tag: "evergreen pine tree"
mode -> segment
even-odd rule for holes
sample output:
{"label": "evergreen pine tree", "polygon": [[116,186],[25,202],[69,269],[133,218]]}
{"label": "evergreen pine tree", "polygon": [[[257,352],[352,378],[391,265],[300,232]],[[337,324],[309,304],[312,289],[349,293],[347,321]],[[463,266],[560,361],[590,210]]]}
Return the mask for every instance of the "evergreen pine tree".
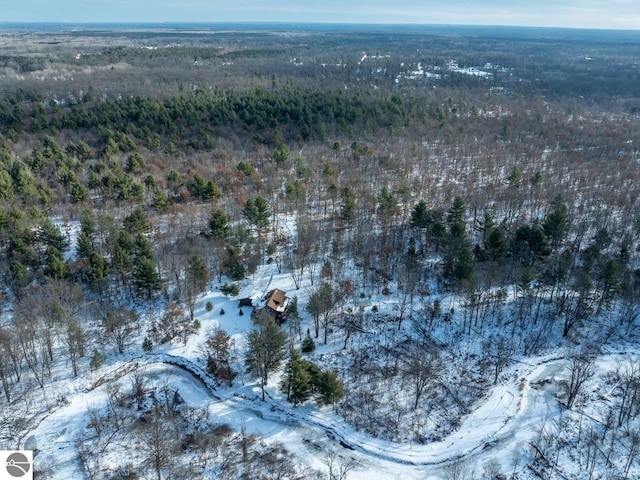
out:
{"label": "evergreen pine tree", "polygon": [[353,192],[350,187],[344,187],[342,194],[342,204],[340,212],[340,218],[345,221],[349,222],[355,218],[356,206]]}
{"label": "evergreen pine tree", "polygon": [[80,203],[84,202],[88,199],[89,195],[89,190],[77,180],[71,183],[70,199],[74,203]]}
{"label": "evergreen pine tree", "polygon": [[242,211],[242,214],[246,219],[251,226],[255,223],[255,219],[257,215],[256,210],[255,203],[253,199],[247,199],[245,203],[244,207]]}
{"label": "evergreen pine tree", "polygon": [[157,210],[162,211],[168,208],[170,203],[168,195],[161,189],[156,189],[152,202],[152,206]]}
{"label": "evergreen pine tree", "polygon": [[255,215],[256,213],[254,224],[258,231],[259,237],[263,229],[267,228],[270,224],[271,211],[265,198],[259,196],[255,199],[254,203],[255,209]]}
{"label": "evergreen pine tree", "polygon": [[315,343],[311,336],[309,331],[308,330],[306,336],[302,342],[301,349],[303,353],[310,353],[314,351],[315,349]]}
{"label": "evergreen pine tree", "polygon": [[123,222],[123,226],[125,230],[133,236],[144,234],[150,232],[151,228],[151,224],[146,214],[138,207],[130,214],[124,218]]}
{"label": "evergreen pine tree", "polygon": [[464,280],[469,278],[473,272],[474,264],[474,255],[466,234],[464,219],[465,211],[464,200],[460,197],[456,197],[448,213],[447,220],[449,227],[449,232],[444,259],[444,273],[446,277],[452,278],[458,281]]}
{"label": "evergreen pine tree", "polygon": [[94,348],[90,362],[90,366],[91,370],[95,370],[101,367],[104,362],[105,358],[103,354],[98,350]]}
{"label": "evergreen pine tree", "polygon": [[449,225],[450,235],[462,238],[465,234],[465,224],[464,220],[465,212],[465,207],[464,200],[458,196],[454,200],[452,205],[449,210],[447,217],[447,221]]}
{"label": "evergreen pine tree", "polygon": [[230,245],[226,245],[225,257],[223,261],[222,268],[223,273],[233,280],[238,281],[243,279],[245,275],[245,269],[238,249]]}
{"label": "evergreen pine tree", "polygon": [[136,290],[139,294],[146,293],[147,298],[151,298],[154,292],[160,288],[160,277],[156,269],[152,259],[145,256],[135,257],[134,264],[134,283]]}
{"label": "evergreen pine tree", "polygon": [[89,270],[87,274],[87,279],[93,287],[98,286],[107,280],[109,269],[108,265],[104,257],[96,252],[92,252],[89,258]]}
{"label": "evergreen pine tree", "polygon": [[344,387],[343,383],[338,376],[336,372],[329,371],[322,372],[318,381],[318,385],[317,400],[320,405],[331,405],[335,408],[338,401],[342,398]]}
{"label": "evergreen pine tree", "polygon": [[249,198],[246,202],[242,212],[243,216],[246,218],[250,225],[255,227],[260,238],[263,229],[269,227],[271,213],[267,202],[264,198],[259,196],[253,200]]}
{"label": "evergreen pine tree", "polygon": [[300,353],[293,348],[290,352],[290,358],[285,367],[285,372],[281,384],[281,390],[287,394],[287,400],[293,403],[294,406],[307,400],[311,393],[311,378],[306,365],[308,362],[300,357]]}
{"label": "evergreen pine tree", "polygon": [[508,246],[506,236],[504,230],[499,227],[493,227],[486,236],[485,247],[485,251],[489,260],[499,260],[507,251]]}
{"label": "evergreen pine tree", "polygon": [[63,235],[58,226],[54,225],[50,220],[46,219],[40,223],[38,231],[38,239],[47,247],[53,247],[62,255],[66,252],[70,245],[70,241]]}
{"label": "evergreen pine tree", "polygon": [[506,174],[505,180],[510,188],[516,189],[521,187],[522,183],[522,175],[520,169],[517,165],[514,165],[507,175]]}
{"label": "evergreen pine tree", "polygon": [[185,271],[185,280],[184,289],[186,296],[190,317],[193,321],[195,312],[195,306],[197,295],[203,291],[211,276],[210,272],[204,261],[198,255],[192,255],[189,259]]}
{"label": "evergreen pine tree", "polygon": [[287,146],[281,143],[274,150],[271,157],[274,162],[278,164],[281,164],[287,161],[290,155],[290,151]]}
{"label": "evergreen pine tree", "polygon": [[416,205],[412,211],[411,215],[410,224],[411,227],[417,229],[426,229],[429,225],[430,221],[429,216],[429,212],[425,200],[420,200]]}
{"label": "evergreen pine tree", "polygon": [[227,215],[224,211],[220,209],[215,209],[211,214],[208,222],[209,230],[212,236],[218,238],[226,238],[229,234],[230,230],[229,225],[229,220]]}
{"label": "evergreen pine tree", "polygon": [[144,352],[151,352],[153,349],[153,345],[152,340],[147,337],[145,337],[143,343],[142,342],[142,347]]}
{"label": "evergreen pine tree", "polygon": [[477,220],[477,224],[475,228],[481,233],[481,240],[483,244],[486,242],[487,237],[489,233],[495,226],[495,222],[491,213],[487,212],[486,211],[481,219]]}
{"label": "evergreen pine tree", "polygon": [[398,207],[397,199],[395,197],[387,187],[385,186],[382,190],[377,196],[378,206],[378,213],[383,219],[387,219],[391,217],[397,213]]}
{"label": "evergreen pine tree", "polygon": [[553,200],[551,205],[553,210],[548,214],[546,216],[542,227],[551,244],[552,247],[557,247],[561,243],[565,236],[568,229],[568,210],[566,204],[563,202],[561,197],[557,196]]}
{"label": "evergreen pine tree", "polygon": [[94,249],[91,242],[89,235],[83,231],[81,231],[78,237],[76,249],[76,253],[79,258],[89,258],[92,253],[93,253]]}
{"label": "evergreen pine tree", "polygon": [[45,271],[46,275],[53,278],[62,279],[67,278],[69,274],[69,268],[67,264],[63,260],[61,252],[54,247],[51,246],[47,248],[46,256],[47,254],[47,259]]}

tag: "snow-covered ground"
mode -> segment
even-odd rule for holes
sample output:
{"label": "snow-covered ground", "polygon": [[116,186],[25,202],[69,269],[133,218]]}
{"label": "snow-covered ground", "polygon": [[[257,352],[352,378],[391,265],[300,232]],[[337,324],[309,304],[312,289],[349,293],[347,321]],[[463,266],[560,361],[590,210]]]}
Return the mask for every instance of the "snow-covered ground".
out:
{"label": "snow-covered ground", "polygon": [[[464,419],[459,429],[439,442],[423,445],[382,441],[354,431],[329,410],[310,407],[293,408],[275,400],[260,401],[250,385],[243,388],[216,390],[212,382],[203,381],[204,374],[198,366],[184,358],[160,354],[151,354],[128,362],[139,367],[151,385],[167,385],[178,391],[187,404],[196,408],[207,408],[211,422],[227,424],[235,430],[242,428],[270,442],[277,441],[283,443],[287,449],[316,469],[324,468],[327,450],[338,448],[342,456],[356,458],[358,467],[347,477],[353,479],[435,479],[444,478],[445,469],[453,462],[461,460],[474,465],[491,461],[501,464],[504,471],[509,471],[522,457],[528,441],[537,427],[562,415],[563,411],[554,395],[558,377],[566,367],[565,359],[552,357],[536,358],[534,364],[512,368],[509,377],[512,381],[496,387],[482,405]],[[53,479],[80,478],[75,442],[78,433],[86,427],[88,409],[102,409],[107,400],[106,387],[102,384],[75,396],[70,403],[47,416],[24,440],[23,448],[38,450],[37,460],[53,465]],[[607,355],[600,360],[598,368],[610,369],[617,359],[618,355]]]}
{"label": "snow-covered ground", "polygon": [[[84,477],[78,454],[78,441],[88,429],[91,412],[105,412],[109,397],[108,386],[118,382],[124,390],[131,387],[131,375],[135,372],[143,376],[153,389],[168,386],[179,393],[189,407],[206,410],[210,424],[227,424],[235,431],[245,430],[269,443],[280,442],[300,461],[317,470],[326,471],[328,455],[333,452],[345,462],[352,460],[355,467],[347,476],[350,480],[391,479],[447,479],[453,466],[461,464],[470,472],[480,474],[485,465],[498,465],[501,472],[522,472],[533,459],[531,444],[544,426],[549,425],[561,433],[559,425],[586,415],[596,418],[604,415],[603,411],[584,412],[577,408],[571,412],[562,406],[562,381],[568,377],[567,360],[562,353],[518,359],[500,373],[498,384],[489,388],[452,430],[447,430],[438,440],[424,443],[384,440],[357,429],[329,407],[319,407],[312,401],[293,408],[279,390],[277,372],[270,377],[266,401],[260,401],[260,388],[255,380],[243,372],[242,355],[245,345],[245,335],[252,327],[250,309],[245,307],[241,315],[237,299],[248,297],[259,300],[271,289],[278,288],[298,297],[304,306],[313,288],[307,275],[300,289],[296,289],[293,277],[285,271],[279,273],[275,261],[260,267],[252,277],[240,283],[241,291],[237,297],[229,298],[220,292],[223,282],[213,281],[197,301],[195,315],[202,326],[185,341],[156,346],[155,351],[144,354],[138,347],[126,355],[109,354],[105,366],[78,378],[54,383],[48,401],[43,393],[42,408],[37,405],[40,391],[35,392],[30,410],[33,417],[27,430],[20,435],[18,444],[8,446],[36,450],[36,463],[49,466],[53,479],[66,480]],[[239,374],[231,387],[221,387],[204,372],[205,361],[204,342],[212,330],[217,328],[227,331],[236,344],[232,353],[233,367]],[[633,353],[610,351],[600,354],[595,365],[598,372],[613,372],[624,358],[635,357]],[[363,301],[369,310],[372,304],[391,315],[399,301],[392,296],[373,293]],[[317,347],[316,358],[328,357],[342,349],[342,340]],[[443,297],[443,302],[451,311],[462,312],[464,307]],[[598,383],[603,377],[597,375],[588,387],[598,396]],[[122,459],[106,456],[102,461],[116,465]],[[579,460],[571,472],[577,478],[581,478]],[[290,231],[295,227],[284,222],[280,227]],[[410,392],[398,391],[395,395],[408,396]],[[307,318],[303,323],[304,330],[311,324]]]}

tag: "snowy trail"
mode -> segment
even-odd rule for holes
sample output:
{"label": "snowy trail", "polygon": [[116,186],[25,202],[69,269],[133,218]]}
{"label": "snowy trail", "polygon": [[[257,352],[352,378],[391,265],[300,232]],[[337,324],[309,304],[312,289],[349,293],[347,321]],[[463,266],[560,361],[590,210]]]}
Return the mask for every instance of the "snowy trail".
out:
{"label": "snowy trail", "polygon": [[[318,410],[294,408],[270,400],[263,402],[256,397],[249,398],[232,391],[218,391],[214,382],[201,367],[186,358],[164,354],[150,354],[130,360],[113,369],[91,385],[86,392],[76,396],[70,404],[57,410],[42,420],[37,428],[31,432],[25,442],[25,448],[37,447],[68,465],[75,463],[74,437],[89,406],[104,401],[106,380],[122,377],[137,366],[163,370],[175,377],[179,371],[171,370],[176,366],[205,390],[198,393],[190,386],[188,392],[180,392],[191,403],[202,404],[213,398],[217,401],[209,408],[222,422],[237,423],[239,414],[243,419],[255,419],[254,426],[256,433],[285,440],[289,448],[294,450],[305,442],[323,446],[314,450],[317,464],[326,447],[332,444],[346,454],[352,451],[353,455],[367,462],[368,468],[376,470],[376,478],[396,478],[400,467],[404,478],[425,478],[425,474],[435,474],[444,466],[456,460],[470,458],[480,454],[490,459],[492,449],[500,450],[501,454],[526,441],[541,421],[560,415],[562,409],[549,390],[537,388],[548,378],[554,376],[564,368],[564,360],[560,358],[544,358],[513,379],[513,384],[496,387],[488,398],[474,411],[463,419],[460,428],[441,441],[425,445],[383,441],[356,431],[342,422],[338,416]],[[310,452],[308,445],[304,447],[307,458]],[[69,473],[68,468],[59,471]],[[359,478],[355,472],[353,478]]]}

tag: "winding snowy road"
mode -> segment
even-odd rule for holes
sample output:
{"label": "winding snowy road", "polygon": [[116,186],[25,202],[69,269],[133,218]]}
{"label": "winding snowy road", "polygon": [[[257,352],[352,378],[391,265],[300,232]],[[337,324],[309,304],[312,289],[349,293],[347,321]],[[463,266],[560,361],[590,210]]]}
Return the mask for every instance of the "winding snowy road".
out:
{"label": "winding snowy road", "polygon": [[[460,428],[441,441],[425,445],[387,442],[356,431],[331,412],[309,408],[293,408],[274,401],[261,402],[257,397],[250,398],[231,390],[217,390],[214,382],[199,366],[186,358],[164,354],[148,354],[121,365],[91,384],[86,392],[75,396],[71,402],[43,419],[37,428],[25,439],[24,448],[39,450],[39,455],[56,459],[55,478],[68,479],[78,475],[74,444],[75,433],[86,423],[86,410],[105,401],[105,379],[123,377],[135,367],[143,366],[145,375],[166,376],[187,402],[199,407],[208,406],[211,417],[236,428],[243,422],[253,432],[264,437],[281,441],[290,449],[303,455],[314,468],[321,468],[327,449],[333,447],[359,460],[360,469],[351,473],[349,478],[376,478],[441,478],[442,468],[455,460],[482,457],[483,461],[493,458],[508,466],[511,457],[523,448],[535,429],[541,422],[559,416],[561,409],[546,379],[556,377],[563,369],[566,362],[560,358],[540,358],[535,365],[514,367],[511,384],[496,387],[482,405],[463,419]],[[77,475],[68,476],[74,468]]]}

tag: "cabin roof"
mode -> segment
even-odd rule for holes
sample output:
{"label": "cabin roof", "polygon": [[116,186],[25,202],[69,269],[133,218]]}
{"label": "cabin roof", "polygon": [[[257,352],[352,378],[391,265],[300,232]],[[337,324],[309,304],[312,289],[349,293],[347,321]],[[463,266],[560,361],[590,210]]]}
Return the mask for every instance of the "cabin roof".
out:
{"label": "cabin roof", "polygon": [[284,312],[288,304],[288,299],[285,292],[281,290],[276,288],[267,294],[266,299],[267,301],[266,306],[277,312],[281,313]]}

